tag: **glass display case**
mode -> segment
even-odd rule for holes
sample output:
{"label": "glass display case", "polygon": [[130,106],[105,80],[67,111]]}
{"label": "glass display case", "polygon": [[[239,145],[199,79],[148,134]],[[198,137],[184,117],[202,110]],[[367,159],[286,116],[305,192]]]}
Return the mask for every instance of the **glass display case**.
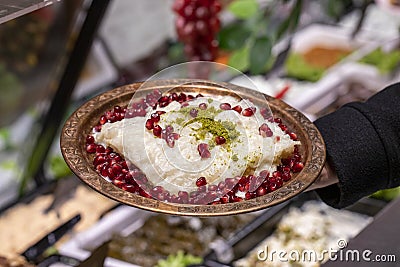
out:
{"label": "glass display case", "polygon": [[[56,178],[57,174],[50,174],[46,168],[47,156],[54,139],[69,106],[73,89],[78,80],[90,50],[95,31],[104,13],[105,8],[100,8],[89,1],[74,0],[72,1],[3,1],[0,7],[1,22],[0,29],[0,83],[1,87],[0,110],[0,171],[3,177],[0,187],[0,206],[4,207],[41,185],[48,184],[50,178]],[[60,165],[58,160],[53,158],[53,165]]]}

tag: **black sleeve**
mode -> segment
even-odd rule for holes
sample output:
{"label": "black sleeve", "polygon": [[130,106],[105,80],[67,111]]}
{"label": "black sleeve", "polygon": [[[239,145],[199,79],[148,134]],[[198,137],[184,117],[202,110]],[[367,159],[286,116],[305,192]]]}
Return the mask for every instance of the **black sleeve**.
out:
{"label": "black sleeve", "polygon": [[355,202],[361,198],[382,189],[395,187],[400,185],[400,82],[386,88],[372,97],[364,103],[354,102],[346,105],[334,112],[316,120],[315,124],[320,131],[326,144],[327,154],[327,159],[338,175],[340,183],[316,190],[323,201],[336,208],[343,208]]}

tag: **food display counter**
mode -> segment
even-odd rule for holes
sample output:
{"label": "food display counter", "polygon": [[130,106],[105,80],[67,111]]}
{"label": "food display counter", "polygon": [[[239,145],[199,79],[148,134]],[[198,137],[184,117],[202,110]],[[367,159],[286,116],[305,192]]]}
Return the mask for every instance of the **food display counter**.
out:
{"label": "food display counter", "polygon": [[[79,180],[70,170],[61,156],[59,132],[66,117],[89,99],[110,89],[136,81],[132,73],[145,72],[131,69],[141,65],[149,77],[172,62],[168,62],[172,54],[178,59],[183,47],[168,39],[163,41],[155,54],[139,60],[128,66],[118,66],[113,57],[117,51],[111,51],[104,39],[107,30],[127,26],[117,19],[102,28],[100,37],[95,34],[104,14],[115,14],[119,9],[115,6],[107,13],[107,3],[96,7],[96,1],[76,1],[78,6],[82,4],[78,26],[71,26],[72,37],[66,38],[70,45],[58,67],[62,67],[47,91],[41,88],[42,76],[33,77],[31,84],[24,82],[24,88],[40,89],[40,94],[27,90],[30,101],[47,98],[29,114],[29,106],[23,106],[25,113],[1,119],[0,138],[0,176],[5,177],[0,183],[0,266],[39,266],[174,267],[196,266],[213,267],[308,266],[364,266],[378,261],[385,266],[399,266],[400,256],[398,228],[400,220],[399,190],[381,191],[360,200],[353,205],[341,210],[331,208],[321,201],[314,191],[302,192],[271,207],[242,214],[212,217],[208,212],[205,217],[179,216],[148,211],[122,204],[100,194]],[[400,38],[393,28],[400,25],[400,20],[391,20],[385,33],[380,33],[385,14],[377,5],[371,4],[357,35],[352,35],[354,24],[359,23],[358,10],[349,13],[338,21],[320,21],[310,22],[310,18],[289,38],[275,44],[272,50],[273,57],[280,55],[289,41],[291,46],[285,62],[269,73],[234,75],[221,66],[218,70],[218,78],[238,86],[248,87],[278,99],[296,109],[312,121],[331,112],[352,101],[364,101],[388,85],[400,80]],[[0,25],[39,9],[54,5],[57,11],[59,1],[6,1],[0,4]],[[21,128],[37,135],[28,160],[27,169],[22,170],[14,163],[22,157],[13,150],[28,139],[26,134],[21,134]],[[22,53],[25,61],[20,64],[11,57],[0,57],[0,76],[11,70],[29,67],[29,57]],[[13,94],[5,91],[0,112],[7,104],[18,110],[6,97],[22,97],[17,89],[20,84],[11,78],[3,84],[16,86]],[[28,32],[32,37],[39,36],[39,30],[50,30],[34,23]],[[33,179],[19,183],[16,173]],[[20,192],[19,198],[15,198],[22,183],[30,192]],[[229,23],[232,18],[224,13],[222,23]],[[4,41],[0,46],[0,52],[11,47]],[[155,62],[154,55],[165,54]],[[215,61],[226,63],[223,56]],[[297,260],[305,253],[308,259]],[[225,7],[232,1],[222,1]],[[259,1],[263,7],[269,1]],[[138,25],[145,33],[146,26]],[[166,56],[165,47],[171,48]],[[48,153],[57,155],[49,159]],[[8,68],[2,69],[4,61]],[[46,65],[43,70],[55,65]],[[127,27],[122,32],[129,32]]]}

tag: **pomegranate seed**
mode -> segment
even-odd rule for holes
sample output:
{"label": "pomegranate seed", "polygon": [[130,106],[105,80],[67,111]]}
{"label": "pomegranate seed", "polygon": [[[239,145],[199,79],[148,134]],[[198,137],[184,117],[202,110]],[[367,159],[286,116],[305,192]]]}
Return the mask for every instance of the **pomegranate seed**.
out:
{"label": "pomegranate seed", "polygon": [[160,201],[164,201],[170,196],[166,197],[168,196],[163,192],[164,193],[160,193],[155,196],[155,200],[156,199]]}
{"label": "pomegranate seed", "polygon": [[238,184],[238,191],[245,192],[246,190],[246,185]]}
{"label": "pomegranate seed", "polygon": [[206,110],[207,108],[207,104],[205,103],[201,103],[200,102],[199,107],[201,110]]}
{"label": "pomegranate seed", "polygon": [[299,163],[295,163],[292,168],[292,171],[295,173],[300,172],[304,167],[303,163],[301,162],[297,162]]}
{"label": "pomegranate seed", "polygon": [[181,136],[177,133],[171,133],[169,136],[175,140],[178,140],[180,137]]}
{"label": "pomegranate seed", "polygon": [[167,134],[169,134],[173,132],[174,128],[170,125],[168,125],[168,127],[167,125],[165,129]]}
{"label": "pomegranate seed", "polygon": [[92,135],[88,135],[86,138],[86,144],[93,144],[95,140],[93,136]]}
{"label": "pomegranate seed", "polygon": [[128,192],[135,193],[138,191],[138,187],[134,185],[130,184],[124,184],[122,187],[122,189]]}
{"label": "pomegranate seed", "polygon": [[274,118],[274,122],[279,124],[283,122],[282,121],[280,118]]}
{"label": "pomegranate seed", "polygon": [[190,197],[191,198],[195,198],[201,193],[197,191],[192,191],[192,193],[191,191],[189,195]]}
{"label": "pomegranate seed", "polygon": [[218,183],[218,190],[223,190],[225,187],[225,182],[222,181]]}
{"label": "pomegranate seed", "polygon": [[148,119],[145,124],[145,126],[148,130],[152,130],[154,127],[154,121],[152,119]]}
{"label": "pomegranate seed", "polygon": [[261,108],[260,111],[260,112],[264,119],[268,119],[270,118],[270,114],[269,109],[265,108]]}
{"label": "pomegranate seed", "polygon": [[120,180],[113,180],[112,183],[117,186],[117,187],[122,188],[126,185],[126,183]]}
{"label": "pomegranate seed", "polygon": [[283,180],[280,178],[276,178],[275,181],[276,185],[278,188],[282,187],[283,183]]}
{"label": "pomegranate seed", "polygon": [[217,136],[216,138],[215,136],[215,141],[217,145],[221,145],[226,143],[226,139],[222,136]]}
{"label": "pomegranate seed", "polygon": [[244,185],[248,183],[250,178],[250,174],[249,176],[242,176],[239,181],[238,184],[240,185]]}
{"label": "pomegranate seed", "polygon": [[300,162],[301,160],[301,155],[297,154],[294,154],[293,157],[294,162]]}
{"label": "pomegranate seed", "polygon": [[190,105],[189,104],[188,102],[182,102],[181,107],[185,107]]}
{"label": "pomegranate seed", "polygon": [[196,186],[199,187],[204,186],[208,183],[207,182],[205,177],[201,177],[197,179],[196,182]]}
{"label": "pomegranate seed", "polygon": [[162,130],[161,126],[157,125],[155,125],[153,129],[153,132],[154,136],[159,137],[160,139]]}
{"label": "pomegranate seed", "polygon": [[280,140],[280,136],[276,136],[276,142],[279,142]]}
{"label": "pomegranate seed", "polygon": [[86,151],[89,153],[95,153],[96,151],[97,145],[95,144],[90,144],[86,146]]}
{"label": "pomegranate seed", "polygon": [[284,124],[280,124],[278,125],[282,131],[286,132],[288,130],[287,126],[284,125]]}
{"label": "pomegranate seed", "polygon": [[116,175],[115,180],[119,180],[125,182],[126,183],[125,179],[126,177],[123,173],[119,173],[121,174]]}
{"label": "pomegranate seed", "polygon": [[243,201],[243,198],[236,196],[232,196],[231,201],[234,202],[239,202]]}
{"label": "pomegranate seed", "polygon": [[160,193],[163,193],[164,192],[164,188],[161,186],[156,186],[151,189],[151,193],[156,195]]}
{"label": "pomegranate seed", "polygon": [[226,178],[225,181],[225,188],[229,189],[230,191],[236,184],[236,182],[234,178]]}
{"label": "pomegranate seed", "polygon": [[162,103],[167,102],[169,101],[169,97],[167,96],[163,96],[158,99],[158,103]]}
{"label": "pomegranate seed", "polygon": [[189,113],[191,117],[195,118],[196,117],[198,116],[198,110],[193,108],[194,109],[191,109]]}
{"label": "pomegranate seed", "polygon": [[139,188],[139,194],[143,197],[152,199],[151,198],[153,197],[141,188]]}
{"label": "pomegranate seed", "polygon": [[92,129],[96,132],[100,132],[102,128],[101,125],[97,125]]}
{"label": "pomegranate seed", "polygon": [[225,195],[226,196],[222,196],[220,199],[221,203],[225,204],[229,202],[229,197]]}
{"label": "pomegranate seed", "polygon": [[257,196],[258,195],[254,192],[246,192],[245,197],[246,200],[252,199],[253,198]]}
{"label": "pomegranate seed", "polygon": [[117,104],[114,108],[114,112],[121,112],[122,110],[123,109],[119,106]]}
{"label": "pomegranate seed", "polygon": [[114,158],[115,161],[117,162],[121,162],[123,160],[121,156],[118,154],[116,154]]}
{"label": "pomegranate seed", "polygon": [[267,193],[267,189],[261,186],[256,190],[256,195],[258,196],[262,196],[266,194]]}
{"label": "pomegranate seed", "polygon": [[122,170],[122,166],[116,163],[117,164],[113,164],[111,168],[112,169],[112,173],[115,175],[117,175],[121,174]]}
{"label": "pomegranate seed", "polygon": [[161,116],[162,115],[166,113],[165,111],[156,111],[157,114]]}
{"label": "pomegranate seed", "polygon": [[115,112],[115,116],[117,121],[118,121],[122,120],[123,116],[122,113],[118,112]]}
{"label": "pomegranate seed", "polygon": [[197,192],[206,192],[207,190],[207,186],[205,185],[201,185],[203,186],[199,186],[197,190],[199,191]]}
{"label": "pomegranate seed", "polygon": [[261,176],[256,176],[250,175],[249,178],[249,191],[252,192],[256,191],[257,188],[264,182],[265,178]]}
{"label": "pomegranate seed", "polygon": [[216,192],[212,191],[211,192],[207,192],[204,198],[206,204],[212,203],[214,201],[218,199],[218,196]]}
{"label": "pomegranate seed", "polygon": [[155,98],[157,98],[161,96],[162,94],[160,90],[158,89],[154,89],[152,93]]}
{"label": "pomegranate seed", "polygon": [[268,191],[271,192],[272,192],[279,188],[278,184],[274,182],[270,182],[272,183],[269,183],[268,187]]}
{"label": "pomegranate seed", "polygon": [[224,110],[231,110],[231,105],[228,103],[221,103],[220,106],[221,109]]}
{"label": "pomegranate seed", "polygon": [[282,167],[282,172],[285,173],[289,173],[291,169],[289,168],[291,167],[285,166]]}
{"label": "pomegranate seed", "polygon": [[168,135],[166,138],[166,142],[169,147],[172,148],[173,148],[175,144],[175,140],[173,136],[172,135]]}
{"label": "pomegranate seed", "polygon": [[199,93],[199,94],[196,95],[196,98],[203,97],[203,95]]}
{"label": "pomegranate seed", "polygon": [[174,94],[173,92],[170,96],[170,98],[172,101],[176,101],[180,98],[178,98],[178,94],[174,92]]}
{"label": "pomegranate seed", "polygon": [[291,178],[291,174],[289,172],[286,172],[282,173],[281,177],[284,182],[285,180],[285,182],[290,180]]}
{"label": "pomegranate seed", "polygon": [[208,191],[217,191],[218,187],[217,185],[209,185],[208,187]]}
{"label": "pomegranate seed", "polygon": [[250,108],[247,108],[242,111],[242,115],[248,117],[252,116],[254,114],[255,110],[256,109],[252,107],[248,107]]}
{"label": "pomegranate seed", "polygon": [[96,166],[104,163],[105,161],[105,157],[101,155],[99,155],[95,157],[93,161],[93,164]]}
{"label": "pomegranate seed", "polygon": [[242,107],[239,105],[236,106],[231,109],[239,113],[239,115],[242,111]]}
{"label": "pomegranate seed", "polygon": [[181,103],[186,101],[187,99],[187,97],[185,93],[180,93],[178,98],[178,102],[180,102]]}
{"label": "pomegranate seed", "polygon": [[208,148],[208,144],[202,143],[198,145],[197,149],[201,158],[209,158],[211,157],[211,153]]}
{"label": "pomegranate seed", "polygon": [[107,120],[111,120],[112,116],[113,116],[113,112],[110,110],[109,110],[105,112],[105,117]]}
{"label": "pomegranate seed", "polygon": [[101,171],[100,170],[100,174],[104,177],[108,177],[108,169],[107,165],[104,165]]}
{"label": "pomegranate seed", "polygon": [[104,164],[95,165],[96,170],[100,173],[103,168],[104,167],[106,163],[102,163]]}
{"label": "pomegranate seed", "polygon": [[175,195],[173,195],[169,197],[169,202],[175,203],[179,203],[178,199],[179,197]]}
{"label": "pomegranate seed", "polygon": [[167,129],[162,129],[161,134],[161,138],[165,140],[166,140],[166,139],[168,135],[167,131],[165,130]]}
{"label": "pomegranate seed", "polygon": [[298,139],[297,135],[295,133],[291,132],[289,133],[288,134],[293,141],[297,141]]}
{"label": "pomegranate seed", "polygon": [[179,191],[178,193],[178,197],[181,198],[182,202],[183,203],[187,203],[189,200],[189,196],[188,192],[184,191]]}
{"label": "pomegranate seed", "polygon": [[281,178],[281,174],[282,176],[281,172],[277,171],[275,171],[272,173],[272,177],[277,178],[277,177]]}
{"label": "pomegranate seed", "polygon": [[105,153],[105,149],[106,150],[102,145],[98,145],[96,149],[96,153],[99,154]]}
{"label": "pomegranate seed", "polygon": [[107,175],[105,176],[108,176],[111,180],[115,179],[116,176],[113,171],[112,167],[109,167],[107,170]]}
{"label": "pomegranate seed", "polygon": [[274,134],[273,133],[269,126],[265,123],[263,123],[259,128],[259,134],[263,137],[270,137]]}
{"label": "pomegranate seed", "polygon": [[160,120],[160,114],[156,113],[152,113],[151,116],[152,121],[155,123],[159,122]]}

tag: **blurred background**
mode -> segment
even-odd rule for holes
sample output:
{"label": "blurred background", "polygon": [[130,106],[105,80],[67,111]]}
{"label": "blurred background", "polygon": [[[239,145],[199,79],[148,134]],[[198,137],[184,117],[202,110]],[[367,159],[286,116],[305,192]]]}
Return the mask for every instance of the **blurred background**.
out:
{"label": "blurred background", "polygon": [[[122,85],[145,80],[161,70],[179,63],[202,60],[226,64],[241,71],[251,78],[261,92],[281,99],[304,113],[312,120],[326,114],[351,101],[363,101],[389,84],[399,81],[400,51],[399,35],[400,25],[400,2],[393,0],[319,0],[197,0],[129,0],[95,1],[84,0],[50,1],[21,0],[17,1],[0,1],[0,216],[1,244],[7,244],[0,253],[14,256],[49,231],[75,214],[83,215],[76,232],[89,229],[118,204],[87,188],[72,174],[62,158],[59,146],[59,134],[65,119],[78,107],[93,96]],[[372,205],[378,211],[396,198],[400,190],[396,188],[378,192],[369,198],[380,201]],[[219,71],[222,80],[240,85],[247,82],[222,67]],[[160,218],[156,227],[167,227],[170,219]],[[130,209],[120,216],[143,218]],[[194,256],[203,256],[209,245],[193,252]],[[155,262],[144,262],[135,264],[150,266]],[[119,246],[127,240],[116,239]],[[30,227],[26,227],[26,218],[30,218]],[[201,73],[194,76],[208,77]],[[63,251],[74,250],[69,246]]]}

